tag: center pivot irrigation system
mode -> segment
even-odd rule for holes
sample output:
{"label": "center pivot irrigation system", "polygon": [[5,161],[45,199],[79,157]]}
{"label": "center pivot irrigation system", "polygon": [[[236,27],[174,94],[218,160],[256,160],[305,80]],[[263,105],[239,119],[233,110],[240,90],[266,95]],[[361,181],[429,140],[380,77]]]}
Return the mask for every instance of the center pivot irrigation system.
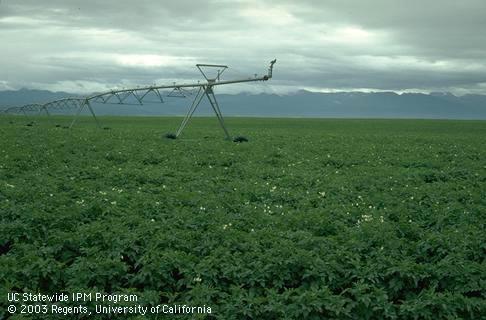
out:
{"label": "center pivot irrigation system", "polygon": [[[50,117],[52,110],[75,110],[75,116],[69,126],[72,127],[83,110],[87,108],[100,128],[100,124],[92,107],[92,103],[113,104],[118,104],[122,105],[133,104],[129,101],[135,101],[137,105],[143,105],[145,99],[150,96],[155,97],[158,103],[164,103],[164,97],[186,97],[191,96],[196,93],[188,111],[178,129],[173,136],[175,138],[179,137],[202,100],[206,96],[225,134],[227,140],[231,140],[231,137],[225,125],[223,117],[214,92],[214,87],[223,85],[247,82],[262,81],[266,81],[272,78],[273,67],[277,59],[274,59],[270,64],[267,75],[257,76],[256,74],[253,78],[226,80],[222,80],[221,76],[228,67],[227,65],[204,64],[196,64],[196,66],[206,80],[202,82],[166,85],[156,85],[125,89],[110,90],[106,92],[98,93],[85,97],[66,98],[53,101],[42,104],[30,104],[19,107],[12,107],[4,110],[4,113],[22,113],[27,116],[30,113],[35,112],[39,114],[44,112]],[[169,94],[163,95],[166,90],[170,90]]]}

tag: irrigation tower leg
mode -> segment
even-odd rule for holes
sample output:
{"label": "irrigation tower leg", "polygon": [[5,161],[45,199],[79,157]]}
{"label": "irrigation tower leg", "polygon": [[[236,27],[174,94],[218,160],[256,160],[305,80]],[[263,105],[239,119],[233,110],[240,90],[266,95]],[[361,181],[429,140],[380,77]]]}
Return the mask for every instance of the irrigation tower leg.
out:
{"label": "irrigation tower leg", "polygon": [[88,108],[95,120],[97,125],[97,127],[101,129],[101,126],[91,106],[88,100],[86,100],[85,103],[86,104]]}
{"label": "irrigation tower leg", "polygon": [[47,121],[50,125],[52,122],[52,121],[50,113],[47,108],[48,107],[43,106],[39,111],[39,115],[41,115],[43,109],[45,112],[47,117]]}
{"label": "irrigation tower leg", "polygon": [[206,89],[201,87],[195,97],[188,112],[182,122],[179,128],[176,133],[176,138],[180,135],[195,111],[197,107],[200,103],[204,95]]}
{"label": "irrigation tower leg", "polygon": [[69,127],[69,129],[71,129],[75,123],[79,115],[84,108],[85,107],[85,103],[83,101],[79,107],[76,113],[74,118],[71,123]]}
{"label": "irrigation tower leg", "polygon": [[215,96],[213,91],[211,87],[208,87],[205,91],[205,93],[217,117],[219,122],[225,133],[226,137],[227,140],[231,140],[231,137],[224,123],[224,120],[218,104]]}
{"label": "irrigation tower leg", "polygon": [[23,108],[22,111],[24,115],[28,122],[29,121],[33,123],[35,122],[35,117],[34,120],[31,120],[31,118],[28,114]]}

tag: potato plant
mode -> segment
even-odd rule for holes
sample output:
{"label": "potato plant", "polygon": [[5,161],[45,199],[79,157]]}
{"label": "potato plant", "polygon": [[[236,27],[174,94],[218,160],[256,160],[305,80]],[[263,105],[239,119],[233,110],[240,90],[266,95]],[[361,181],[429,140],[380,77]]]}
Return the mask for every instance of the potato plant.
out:
{"label": "potato plant", "polygon": [[136,293],[145,305],[172,303],[212,306],[211,319],[477,319],[486,315],[486,240],[486,123],[470,121],[271,119],[227,119],[232,134],[249,137],[245,144],[225,141],[214,118],[195,118],[180,139],[166,139],[165,134],[177,128],[180,118],[156,118],[102,117],[103,125],[111,130],[98,130],[88,117],[71,130],[64,129],[68,118],[39,119],[30,127],[22,117],[1,117],[0,125],[0,319],[11,316],[5,311],[7,292],[81,292]]}

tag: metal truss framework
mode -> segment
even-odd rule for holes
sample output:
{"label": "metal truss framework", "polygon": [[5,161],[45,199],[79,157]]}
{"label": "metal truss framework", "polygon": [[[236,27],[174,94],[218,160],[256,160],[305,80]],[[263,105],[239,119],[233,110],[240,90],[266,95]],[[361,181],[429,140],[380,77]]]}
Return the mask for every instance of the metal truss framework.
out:
{"label": "metal truss framework", "polygon": [[[27,116],[33,113],[51,115],[50,111],[57,110],[75,110],[75,116],[71,122],[69,128],[75,124],[77,119],[83,110],[87,109],[91,114],[95,120],[98,127],[101,126],[92,107],[92,103],[112,104],[123,105],[143,105],[147,98],[155,99],[157,103],[165,103],[165,97],[180,98],[186,98],[195,95],[188,111],[178,129],[175,135],[179,137],[191,118],[204,97],[207,98],[222,128],[227,139],[232,139],[226,127],[222,114],[213,89],[217,86],[239,83],[261,81],[266,81],[272,78],[275,60],[271,61],[267,74],[253,78],[229,80],[221,80],[221,76],[228,67],[227,65],[199,64],[196,65],[206,81],[204,82],[166,85],[156,85],[125,89],[112,90],[83,97],[76,97],[60,99],[42,104],[30,104],[19,107],[13,107],[3,110],[3,113],[23,114]],[[163,94],[168,91],[168,94]]]}

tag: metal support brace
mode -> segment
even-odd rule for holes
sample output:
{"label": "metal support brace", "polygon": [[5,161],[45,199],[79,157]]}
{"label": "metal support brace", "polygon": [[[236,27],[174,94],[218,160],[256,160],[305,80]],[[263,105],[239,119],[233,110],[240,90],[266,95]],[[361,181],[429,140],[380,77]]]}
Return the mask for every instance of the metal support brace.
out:
{"label": "metal support brace", "polygon": [[28,121],[32,122],[33,123],[35,122],[35,118],[33,119],[32,120],[30,116],[23,107],[22,109],[21,107],[21,110],[23,113],[27,120]]}
{"label": "metal support brace", "polygon": [[159,90],[155,88],[154,91],[160,100],[162,104],[163,102],[164,104],[164,101],[161,94],[160,94]]}
{"label": "metal support brace", "polygon": [[211,86],[210,86],[206,88],[205,93],[216,115],[221,126],[225,133],[226,137],[227,140],[231,140],[231,137],[224,123],[224,120],[217,101]]}
{"label": "metal support brace", "polygon": [[231,140],[231,137],[225,125],[224,120],[217,101],[213,91],[212,86],[205,86],[200,88],[194,99],[189,110],[188,111],[179,128],[176,133],[176,137],[179,137],[183,130],[184,129],[200,103],[203,97],[206,96],[210,103],[212,108],[216,115],[221,126],[224,131],[227,140]]}
{"label": "metal support brace", "polygon": [[192,103],[190,108],[187,113],[180,126],[176,133],[176,137],[177,137],[181,134],[183,130],[194,113],[197,107],[200,103],[204,95],[206,88],[204,87],[200,87]]}
{"label": "metal support brace", "polygon": [[69,127],[71,129],[73,125],[74,125],[82,110],[86,107],[87,107],[90,112],[95,120],[98,128],[101,128],[101,126],[92,108],[88,99],[84,99],[86,100],[82,101],[80,106],[76,114]]}
{"label": "metal support brace", "polygon": [[95,120],[98,127],[99,128],[101,129],[101,126],[91,106],[89,100],[86,99],[85,101],[85,105],[86,104],[88,108]]}
{"label": "metal support brace", "polygon": [[119,101],[119,104],[123,104],[123,100],[125,99],[121,99],[118,93],[114,93],[114,94]]}
{"label": "metal support brace", "polygon": [[107,96],[104,101],[104,103],[106,103],[114,96],[114,92],[112,90],[111,92],[107,94]]}
{"label": "metal support brace", "polygon": [[135,91],[132,91],[131,94],[133,95],[140,105],[143,105],[142,99],[137,95]]}
{"label": "metal support brace", "polygon": [[85,103],[83,101],[79,107],[76,113],[74,118],[71,123],[69,127],[69,129],[71,129],[73,125],[74,125],[77,120],[77,119],[81,112],[84,108],[85,107]]}
{"label": "metal support brace", "polygon": [[52,123],[51,115],[49,111],[48,110],[47,106],[43,105],[39,107],[39,111],[38,115],[40,116],[43,110],[45,111],[47,118],[47,120],[49,124]]}
{"label": "metal support brace", "polygon": [[146,95],[153,91],[153,89],[149,89],[147,90],[141,95],[140,100],[142,101],[145,97]]}

